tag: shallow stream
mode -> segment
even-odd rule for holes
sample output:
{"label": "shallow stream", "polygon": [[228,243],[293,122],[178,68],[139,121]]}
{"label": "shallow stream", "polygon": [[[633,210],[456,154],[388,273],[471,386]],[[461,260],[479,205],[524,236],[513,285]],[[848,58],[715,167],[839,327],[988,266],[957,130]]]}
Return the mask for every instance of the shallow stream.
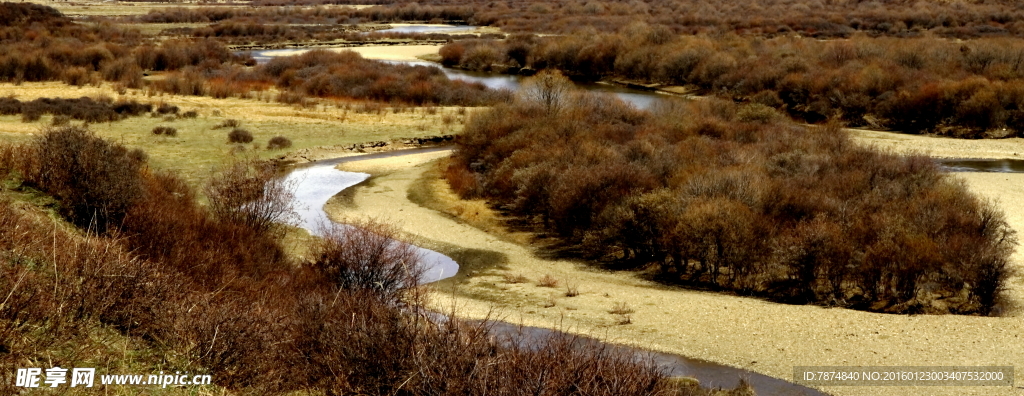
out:
{"label": "shallow stream", "polygon": [[[451,149],[446,147],[435,147],[343,157],[312,162],[298,166],[285,177],[287,182],[295,183],[295,198],[299,220],[299,226],[316,235],[322,235],[323,226],[331,221],[323,208],[329,199],[345,189],[358,185],[369,178],[370,174],[341,171],[335,168],[341,163],[445,150]],[[668,375],[697,378],[704,387],[735,388],[742,377],[756,390],[758,396],[785,395],[801,395],[816,396],[824,394],[816,390],[754,372],[672,354],[652,352],[619,345],[610,345],[614,348],[625,348],[635,353],[638,359],[649,358]],[[460,268],[455,261],[441,253],[416,246],[427,269],[423,282],[428,283],[454,276]],[[491,329],[497,335],[509,335],[523,338],[529,345],[531,340],[539,340],[561,334],[556,330],[533,327],[522,327],[510,323],[495,321]],[[595,339],[585,339],[585,342],[602,342]]]}

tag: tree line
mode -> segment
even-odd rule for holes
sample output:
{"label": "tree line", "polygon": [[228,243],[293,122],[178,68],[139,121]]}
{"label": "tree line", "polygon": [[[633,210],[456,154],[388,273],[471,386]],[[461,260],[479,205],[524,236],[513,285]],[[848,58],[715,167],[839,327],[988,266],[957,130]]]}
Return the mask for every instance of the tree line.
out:
{"label": "tree line", "polygon": [[859,36],[851,39],[826,41],[794,37],[764,38],[736,36],[676,36],[666,27],[636,23],[611,34],[579,34],[551,37],[517,35],[503,41],[473,40],[450,43],[440,51],[444,65],[475,70],[518,72],[524,68],[536,70],[551,68],[582,80],[613,79],[689,87],[694,94],[717,96],[776,108],[811,124],[837,117],[852,126],[892,129],[912,133],[929,133],[968,138],[1020,136],[1024,133],[1024,44],[1013,38],[996,38],[957,42],[936,38],[899,38]]}

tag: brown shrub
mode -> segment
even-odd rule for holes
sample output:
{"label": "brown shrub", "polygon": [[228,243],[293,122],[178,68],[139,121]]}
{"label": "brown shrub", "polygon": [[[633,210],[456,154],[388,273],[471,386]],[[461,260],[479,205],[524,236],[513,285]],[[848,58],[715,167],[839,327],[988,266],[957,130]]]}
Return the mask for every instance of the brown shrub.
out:
{"label": "brown shrub", "polygon": [[106,142],[81,126],[50,127],[34,142],[34,165],[22,170],[26,181],[61,200],[62,213],[77,225],[94,232],[103,233],[116,227],[122,222],[131,206],[142,197],[142,188],[138,173],[142,164],[135,160],[128,149],[118,144]]}
{"label": "brown shrub", "polygon": [[164,126],[156,126],[152,131],[153,134],[158,135],[164,135],[174,137],[172,136],[177,136],[177,129],[172,127]]}
{"label": "brown shrub", "polygon": [[254,139],[252,133],[245,129],[241,128],[234,128],[228,135],[228,143],[251,143]]}
{"label": "brown shrub", "polygon": [[286,137],[282,136],[277,136],[270,139],[267,146],[267,150],[275,150],[289,148],[292,146],[291,140]]}
{"label": "brown shrub", "polygon": [[[480,195],[541,231],[552,232],[581,255],[623,268],[640,268],[655,264],[667,281],[729,289],[795,303],[817,303],[888,312],[990,313],[1005,275],[1006,256],[1015,243],[1012,231],[991,206],[970,194],[963,185],[951,180],[928,158],[896,156],[853,145],[835,123],[823,128],[806,128],[787,123],[764,105],[741,106],[712,99],[660,106],[651,113],[635,113],[623,105],[582,96],[554,114],[546,110],[540,97],[493,109],[472,118],[457,142],[459,148],[445,173],[451,185],[464,196]],[[962,94],[969,98],[983,91]]]}
{"label": "brown shrub", "polygon": [[209,199],[212,213],[222,221],[235,223],[260,233],[268,233],[278,228],[280,224],[289,222],[296,216],[292,204],[294,197],[294,186],[278,176],[276,167],[273,163],[250,159],[236,160],[211,178],[204,191]]}

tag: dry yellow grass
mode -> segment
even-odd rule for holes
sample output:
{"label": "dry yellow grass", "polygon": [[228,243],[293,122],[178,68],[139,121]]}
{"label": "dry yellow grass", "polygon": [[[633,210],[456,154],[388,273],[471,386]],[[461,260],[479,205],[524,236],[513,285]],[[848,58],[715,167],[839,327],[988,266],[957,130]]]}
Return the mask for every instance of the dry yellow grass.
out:
{"label": "dry yellow grass", "polygon": [[[314,107],[306,108],[252,99],[216,99],[204,97],[161,95],[149,97],[139,90],[129,90],[126,95],[119,95],[108,86],[76,88],[59,83],[27,83],[19,85],[0,84],[0,96],[13,96],[23,101],[44,97],[61,97],[66,98],[107,96],[113,98],[176,105],[183,111],[194,110],[200,114],[197,119],[179,119],[171,121],[147,116],[129,118],[120,122],[93,124],[89,127],[101,136],[118,141],[128,146],[141,148],[149,154],[152,167],[177,171],[194,183],[201,183],[213,168],[229,157],[236,145],[227,144],[227,134],[231,128],[212,129],[226,119],[236,119],[255,136],[255,142],[244,147],[264,158],[285,156],[289,152],[307,150],[323,146],[333,146],[406,137],[451,134],[461,130],[461,123],[444,124],[443,115],[455,115],[455,108],[442,108],[435,114],[429,114],[423,109],[408,109],[400,113],[385,109],[379,113],[367,114],[357,112],[363,104],[356,102],[348,103],[350,108],[345,110],[344,103],[326,102]],[[48,124],[52,117],[46,116],[36,123],[22,123],[19,116],[1,116],[0,121],[0,141],[26,141]],[[293,141],[291,149],[270,151],[265,149],[268,140],[275,136],[285,136]],[[150,131],[159,124],[178,128],[178,137],[155,136]]]}

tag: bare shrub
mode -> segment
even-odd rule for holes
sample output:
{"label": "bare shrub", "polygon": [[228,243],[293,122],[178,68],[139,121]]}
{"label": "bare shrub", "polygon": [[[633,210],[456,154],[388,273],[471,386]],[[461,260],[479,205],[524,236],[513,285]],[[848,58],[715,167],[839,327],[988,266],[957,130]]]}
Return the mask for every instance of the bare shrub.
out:
{"label": "bare shrub", "polygon": [[322,233],[325,237],[313,246],[309,266],[322,273],[341,288],[347,290],[368,290],[381,297],[390,300],[397,300],[405,292],[418,285],[423,271],[418,256],[410,245],[397,239],[398,233],[393,226],[375,222],[360,222],[326,226]]}
{"label": "bare shrub", "polygon": [[286,137],[282,136],[277,136],[270,139],[267,146],[267,150],[275,150],[289,148],[292,146],[291,140]]}
{"label": "bare shrub", "polygon": [[51,126],[64,126],[70,123],[70,117],[66,115],[56,115],[52,118],[51,122]]}
{"label": "bare shrub", "polygon": [[575,284],[567,283],[566,286],[566,291],[565,296],[568,297],[575,297],[579,295],[579,290],[577,285]]}
{"label": "bare shrub", "polygon": [[165,103],[161,103],[156,109],[155,111],[160,114],[166,115],[171,113],[171,115],[176,114],[180,111],[179,107]]}
{"label": "bare shrub", "polygon": [[151,132],[156,135],[176,136],[178,132],[176,128],[165,126],[156,126]]}
{"label": "bare shrub", "polygon": [[251,143],[254,139],[253,135],[248,130],[240,128],[234,128],[228,135],[228,143]]}
{"label": "bare shrub", "polygon": [[557,279],[548,274],[547,274],[542,277],[538,279],[538,286],[543,287],[548,287],[553,288],[558,286],[559,282]]}
{"label": "bare shrub", "polygon": [[212,128],[214,129],[227,128],[237,128],[241,126],[241,122],[237,120],[233,119],[227,119],[217,124]]}
{"label": "bare shrub", "polygon": [[627,303],[623,302],[616,302],[613,306],[609,311],[610,314],[617,315],[624,315],[631,314],[635,312]]}
{"label": "bare shrub", "polygon": [[240,159],[234,161],[212,177],[204,190],[210,202],[210,209],[216,217],[225,221],[242,225],[259,233],[268,233],[279,229],[281,224],[291,221],[296,215],[292,206],[294,186],[279,176],[275,164],[254,159]]}
{"label": "bare shrub", "polygon": [[61,212],[78,226],[103,234],[122,222],[130,207],[143,195],[138,172],[142,164],[134,160],[130,150],[118,144],[105,141],[84,128],[76,126],[50,127],[33,143],[37,164],[21,171],[27,181],[63,201]]}
{"label": "bare shrub", "polygon": [[509,273],[503,275],[503,279],[506,283],[513,284],[524,283],[528,281],[525,275],[519,274],[513,274]]}

